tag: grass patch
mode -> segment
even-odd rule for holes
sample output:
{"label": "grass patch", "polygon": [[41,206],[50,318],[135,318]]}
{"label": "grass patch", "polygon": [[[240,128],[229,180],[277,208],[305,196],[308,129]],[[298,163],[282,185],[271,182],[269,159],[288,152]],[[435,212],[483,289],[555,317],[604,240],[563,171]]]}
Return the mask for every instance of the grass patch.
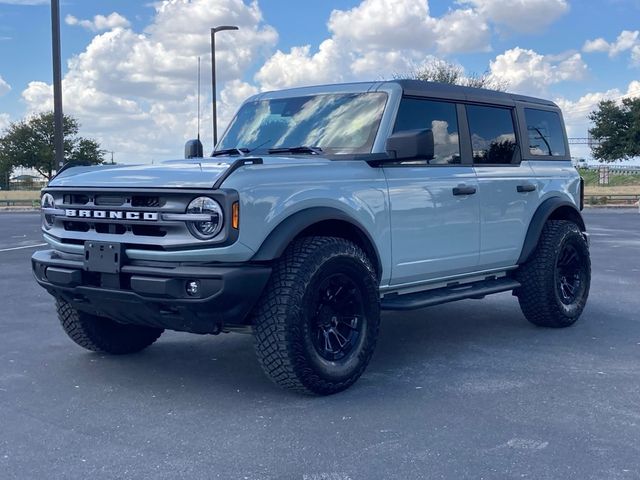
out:
{"label": "grass patch", "polygon": [[0,190],[0,201],[7,200],[39,200],[40,196],[40,190]]}
{"label": "grass patch", "polygon": [[640,174],[632,175],[625,175],[615,174],[612,172],[609,173],[609,184],[606,186],[599,186],[599,172],[596,170],[579,169],[580,175],[584,178],[586,187],[593,187],[608,188],[613,187],[636,186],[640,187]]}

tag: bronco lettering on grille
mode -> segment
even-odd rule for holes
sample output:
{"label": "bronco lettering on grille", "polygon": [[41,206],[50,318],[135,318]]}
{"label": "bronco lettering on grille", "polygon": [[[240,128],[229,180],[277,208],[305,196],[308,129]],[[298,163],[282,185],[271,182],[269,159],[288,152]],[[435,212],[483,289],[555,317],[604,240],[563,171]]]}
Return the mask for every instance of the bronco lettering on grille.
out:
{"label": "bronco lettering on grille", "polygon": [[65,209],[65,217],[88,218],[123,220],[133,220],[154,221],[158,220],[158,212],[146,212],[124,211],[98,210],[87,210]]}

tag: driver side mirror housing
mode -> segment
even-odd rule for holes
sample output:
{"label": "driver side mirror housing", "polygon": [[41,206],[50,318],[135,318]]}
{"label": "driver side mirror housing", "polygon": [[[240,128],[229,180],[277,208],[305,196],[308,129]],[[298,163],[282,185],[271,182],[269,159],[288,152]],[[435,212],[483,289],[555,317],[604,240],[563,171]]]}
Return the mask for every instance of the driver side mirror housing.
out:
{"label": "driver side mirror housing", "polygon": [[409,130],[396,132],[389,136],[385,144],[385,149],[391,159],[398,160],[432,160],[434,157],[434,137],[431,129],[421,129],[417,130]]}
{"label": "driver side mirror housing", "polygon": [[185,159],[196,158],[203,158],[203,145],[199,139],[190,139],[185,144],[185,153],[184,155]]}

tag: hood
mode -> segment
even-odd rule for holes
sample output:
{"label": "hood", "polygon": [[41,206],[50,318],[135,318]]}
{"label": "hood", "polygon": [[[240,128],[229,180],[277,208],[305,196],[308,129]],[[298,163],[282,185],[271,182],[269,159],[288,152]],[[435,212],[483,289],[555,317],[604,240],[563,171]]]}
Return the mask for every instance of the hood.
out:
{"label": "hood", "polygon": [[219,177],[225,172],[236,157],[216,158],[167,161],[156,165],[101,165],[88,167],[84,166],[73,167],[63,171],[48,184],[52,187],[112,187],[151,188],[211,188]]}
{"label": "hood", "polygon": [[[141,165],[112,165],[82,166],[72,167],[65,170],[49,182],[49,187],[108,188],[178,188],[211,189],[215,183],[229,168],[234,161],[243,158],[249,159],[254,157],[234,157],[171,160],[154,165],[145,164]],[[328,164],[332,161],[321,156],[302,155],[298,156],[281,156],[270,155],[260,157],[264,163],[273,167],[302,166],[307,166],[315,164]]]}

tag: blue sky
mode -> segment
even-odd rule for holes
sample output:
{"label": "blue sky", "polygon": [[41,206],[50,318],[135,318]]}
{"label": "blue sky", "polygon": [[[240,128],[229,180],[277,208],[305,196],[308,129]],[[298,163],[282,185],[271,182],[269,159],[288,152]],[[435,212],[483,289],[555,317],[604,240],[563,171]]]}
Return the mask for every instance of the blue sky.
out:
{"label": "blue sky", "polygon": [[[219,33],[218,52],[220,127],[224,127],[242,99],[256,91],[308,84],[387,78],[439,57],[463,66],[467,72],[489,71],[494,77],[507,80],[511,91],[550,98],[558,102],[564,110],[570,136],[584,136],[588,127],[587,115],[600,99],[640,95],[640,0],[579,1],[575,0],[331,0],[306,2],[286,0],[169,0],[156,2],[124,0],[63,0],[61,7],[65,111],[81,119],[83,134],[97,137],[105,148],[116,151],[117,161],[142,161],[179,156],[184,142],[195,130],[195,65],[200,54],[203,64],[203,85],[209,85],[208,27],[221,24],[239,24],[241,31]],[[0,126],[51,106],[50,8],[47,0],[0,0]],[[204,126],[209,124],[209,92],[205,87],[202,102]],[[575,147],[573,155],[588,156],[587,148]],[[203,138],[210,143],[209,128],[203,128]]]}

